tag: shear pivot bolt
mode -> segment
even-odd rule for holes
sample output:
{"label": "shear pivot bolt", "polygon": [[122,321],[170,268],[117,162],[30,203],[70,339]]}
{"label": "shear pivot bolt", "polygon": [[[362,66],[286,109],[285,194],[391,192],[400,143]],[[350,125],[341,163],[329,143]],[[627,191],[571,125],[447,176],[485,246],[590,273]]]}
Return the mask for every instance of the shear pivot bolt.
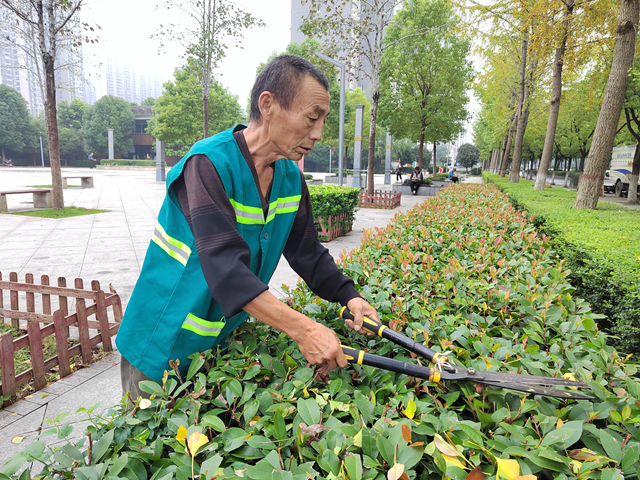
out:
{"label": "shear pivot bolt", "polygon": [[476,370],[473,368],[469,368],[468,370],[467,368],[467,373],[470,375],[474,375],[476,374]]}

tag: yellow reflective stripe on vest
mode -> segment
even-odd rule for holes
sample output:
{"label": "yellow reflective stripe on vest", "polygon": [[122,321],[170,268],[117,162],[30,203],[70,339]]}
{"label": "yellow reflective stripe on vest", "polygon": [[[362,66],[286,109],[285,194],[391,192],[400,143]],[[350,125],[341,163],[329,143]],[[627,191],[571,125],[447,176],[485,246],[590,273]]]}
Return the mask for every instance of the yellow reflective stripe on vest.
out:
{"label": "yellow reflective stripe on vest", "polygon": [[265,223],[263,211],[261,207],[256,207],[246,206],[230,198],[230,202],[235,211],[236,217],[236,222],[244,224],[256,224],[260,225]]}
{"label": "yellow reflective stripe on vest", "polygon": [[270,222],[274,218],[276,214],[294,213],[298,210],[301,198],[301,195],[279,198],[275,201],[270,203],[266,222],[262,208],[243,205],[233,199],[229,199],[236,215],[236,222],[244,224],[254,224],[261,225]]}
{"label": "yellow reflective stripe on vest", "polygon": [[276,214],[294,213],[298,210],[301,198],[301,194],[296,196],[284,197],[279,198],[275,201],[270,203],[269,210],[267,218],[267,222],[272,221]]}
{"label": "yellow reflective stripe on vest", "polygon": [[201,319],[190,313],[185,320],[181,328],[184,329],[189,330],[201,336],[208,336],[217,337],[225,325],[225,322],[212,322]]}
{"label": "yellow reflective stripe on vest", "polygon": [[162,226],[158,223],[153,233],[152,240],[155,243],[173,258],[179,261],[184,266],[186,266],[189,257],[191,253],[191,249],[185,244],[176,239],[173,238],[166,233]]}

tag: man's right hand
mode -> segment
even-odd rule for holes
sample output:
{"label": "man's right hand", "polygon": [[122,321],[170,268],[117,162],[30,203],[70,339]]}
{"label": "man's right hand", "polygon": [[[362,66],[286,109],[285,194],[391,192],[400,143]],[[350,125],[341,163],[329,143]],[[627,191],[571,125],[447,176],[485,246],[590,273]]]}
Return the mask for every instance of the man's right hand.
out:
{"label": "man's right hand", "polygon": [[348,363],[342,351],[340,341],[335,332],[327,327],[312,320],[303,314],[288,307],[268,291],[264,292],[247,304],[243,309],[257,319],[285,333],[297,342],[300,350],[310,364],[319,364],[326,365],[332,369],[339,367],[345,368]]}

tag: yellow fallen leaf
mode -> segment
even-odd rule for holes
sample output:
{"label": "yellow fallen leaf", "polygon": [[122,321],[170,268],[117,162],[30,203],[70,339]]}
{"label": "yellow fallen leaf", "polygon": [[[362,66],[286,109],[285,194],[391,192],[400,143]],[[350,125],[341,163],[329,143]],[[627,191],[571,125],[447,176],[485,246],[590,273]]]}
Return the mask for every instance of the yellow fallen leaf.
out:
{"label": "yellow fallen leaf", "polygon": [[181,445],[185,446],[186,437],[187,433],[187,429],[182,425],[181,425],[178,430],[176,437],[176,439]]}
{"label": "yellow fallen leaf", "polygon": [[556,425],[556,429],[557,429],[561,428],[564,424],[564,422],[560,419],[559,418]]}
{"label": "yellow fallen leaf", "polygon": [[[576,381],[577,381],[575,376],[573,372],[568,372],[564,374],[563,375],[562,377],[567,380]],[[577,390],[577,387],[569,387],[570,389]]]}
{"label": "yellow fallen leaf", "polygon": [[49,396],[49,394],[43,394],[42,393],[41,398],[45,398]]}
{"label": "yellow fallen leaf", "polygon": [[415,403],[413,399],[409,399],[406,409],[402,412],[405,416],[411,419],[413,419],[417,408]]}
{"label": "yellow fallen leaf", "polygon": [[33,395],[28,395],[23,398],[25,399],[29,399],[33,398]]}
{"label": "yellow fallen leaf", "polygon": [[249,426],[252,427],[261,419],[261,416],[257,416],[257,415],[252,418],[253,419],[249,422]]}
{"label": "yellow fallen leaf", "polygon": [[522,476],[517,476],[516,475],[515,480],[537,480],[537,477],[534,475],[524,475]]}
{"label": "yellow fallen leaf", "polygon": [[362,430],[360,430],[354,437],[354,445],[360,448],[362,448]]}
{"label": "yellow fallen leaf", "polygon": [[390,480],[397,480],[401,477],[404,472],[404,468],[405,468],[404,464],[395,464],[394,466],[390,468],[387,474],[387,479]]}
{"label": "yellow fallen leaf", "polygon": [[447,443],[439,434],[435,434],[434,439],[435,444],[437,449],[443,454],[452,457],[457,457],[459,453],[456,449]]}
{"label": "yellow fallen leaf", "polygon": [[209,440],[207,436],[199,432],[195,432],[190,435],[188,442],[188,449],[192,457],[195,457],[198,451],[201,447],[209,442]]}
{"label": "yellow fallen leaf", "polygon": [[151,401],[148,399],[144,398],[140,400],[139,407],[142,410],[149,408],[151,405]]}
{"label": "yellow fallen leaf", "polygon": [[16,436],[12,439],[12,443],[16,444],[20,444],[23,440],[26,437],[20,436]]}
{"label": "yellow fallen leaf", "polygon": [[504,479],[507,480],[515,480],[516,477],[519,476],[520,469],[517,461],[513,459],[500,459],[496,459],[497,467],[496,480]]}
{"label": "yellow fallen leaf", "polygon": [[443,459],[444,457],[447,466],[454,466],[458,467],[462,469],[466,469],[463,463],[455,456],[451,456],[449,455],[443,454]]}

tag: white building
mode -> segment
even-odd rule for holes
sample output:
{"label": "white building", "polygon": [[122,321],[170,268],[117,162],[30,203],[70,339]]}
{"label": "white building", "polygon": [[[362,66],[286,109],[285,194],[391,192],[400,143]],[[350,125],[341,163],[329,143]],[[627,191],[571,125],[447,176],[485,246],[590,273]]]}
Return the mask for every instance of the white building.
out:
{"label": "white building", "polygon": [[122,64],[112,59],[107,59],[104,65],[103,77],[101,81],[101,87],[99,91],[100,96],[105,95],[111,95],[139,104],[144,100],[150,97],[157,98],[162,94],[162,82],[159,76],[153,76],[148,72],[137,72],[135,68],[131,66]]}

